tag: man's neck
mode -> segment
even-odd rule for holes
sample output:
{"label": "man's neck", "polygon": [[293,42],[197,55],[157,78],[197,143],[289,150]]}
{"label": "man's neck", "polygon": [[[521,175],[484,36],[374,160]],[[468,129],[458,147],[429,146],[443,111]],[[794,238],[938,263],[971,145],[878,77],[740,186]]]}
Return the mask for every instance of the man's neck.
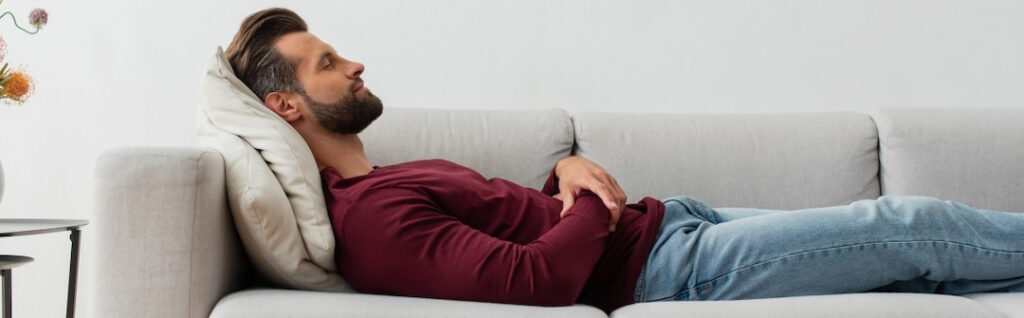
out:
{"label": "man's neck", "polygon": [[307,140],[310,147],[317,162],[319,171],[327,167],[332,167],[344,178],[350,178],[368,174],[373,168],[366,157],[361,140],[356,134],[339,135],[337,134],[331,134],[315,140]]}

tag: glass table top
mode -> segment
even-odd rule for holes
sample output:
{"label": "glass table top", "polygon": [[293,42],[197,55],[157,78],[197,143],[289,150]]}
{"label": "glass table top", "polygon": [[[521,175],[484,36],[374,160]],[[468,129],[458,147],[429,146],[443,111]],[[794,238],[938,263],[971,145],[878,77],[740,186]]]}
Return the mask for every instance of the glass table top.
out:
{"label": "glass table top", "polygon": [[79,228],[88,224],[88,220],[68,219],[14,219],[0,218],[0,237],[40,234],[53,232],[68,231]]}

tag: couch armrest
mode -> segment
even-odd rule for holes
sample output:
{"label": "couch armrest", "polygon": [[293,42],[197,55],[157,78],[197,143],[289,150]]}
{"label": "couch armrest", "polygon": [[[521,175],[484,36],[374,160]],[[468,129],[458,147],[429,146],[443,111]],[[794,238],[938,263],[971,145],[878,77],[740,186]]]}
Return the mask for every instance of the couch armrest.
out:
{"label": "couch armrest", "polygon": [[95,173],[97,184],[95,191],[96,202],[93,223],[96,239],[94,271],[95,283],[94,317],[208,317],[217,301],[225,295],[240,288],[249,269],[227,205],[223,158],[217,151],[202,148],[134,147],[108,150],[98,158]]}

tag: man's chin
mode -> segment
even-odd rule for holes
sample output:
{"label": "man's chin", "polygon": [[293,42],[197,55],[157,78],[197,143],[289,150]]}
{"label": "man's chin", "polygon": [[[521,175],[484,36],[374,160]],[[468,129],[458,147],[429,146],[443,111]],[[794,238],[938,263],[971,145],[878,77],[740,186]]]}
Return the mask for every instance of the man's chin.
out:
{"label": "man's chin", "polygon": [[364,114],[363,119],[365,123],[361,129],[353,130],[355,134],[361,133],[367,128],[375,122],[383,113],[384,108],[382,103],[376,97],[371,95],[372,98],[377,100],[375,101],[370,101],[363,106],[369,108],[370,113]]}

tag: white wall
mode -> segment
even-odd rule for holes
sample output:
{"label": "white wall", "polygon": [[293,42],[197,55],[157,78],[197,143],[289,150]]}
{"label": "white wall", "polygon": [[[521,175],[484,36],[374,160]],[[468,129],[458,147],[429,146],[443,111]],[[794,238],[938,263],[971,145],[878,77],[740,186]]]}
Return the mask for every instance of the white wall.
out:
{"label": "white wall", "polygon": [[[365,82],[389,107],[530,108],[560,107],[573,111],[711,112],[872,110],[884,106],[945,107],[1024,107],[1024,1],[879,0],[851,1],[820,0],[558,1],[545,0],[493,1],[433,1],[293,1],[288,4],[307,19],[312,30],[346,57],[366,63]],[[93,160],[106,148],[130,145],[195,145],[194,121],[200,73],[217,45],[227,45],[241,20],[253,11],[281,3],[277,1],[142,1],[6,0],[0,10],[13,10],[23,21],[32,7],[45,7],[50,13],[51,23],[35,37],[16,32],[8,19],[0,20],[0,32],[9,43],[7,60],[24,66],[39,83],[34,96],[24,106],[0,106],[0,157],[7,172],[7,188],[0,203],[0,217],[90,218]],[[16,315],[54,318],[62,314],[67,258],[66,234],[0,240],[0,252],[33,255],[38,261],[15,271]]]}

